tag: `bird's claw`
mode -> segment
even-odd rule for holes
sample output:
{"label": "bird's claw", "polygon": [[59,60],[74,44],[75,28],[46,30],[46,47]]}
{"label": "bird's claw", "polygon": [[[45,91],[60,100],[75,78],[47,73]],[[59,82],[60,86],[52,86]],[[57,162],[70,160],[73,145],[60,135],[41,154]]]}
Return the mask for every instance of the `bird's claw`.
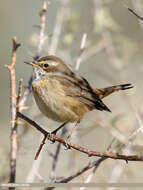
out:
{"label": "bird's claw", "polygon": [[65,150],[71,149],[71,148],[66,141],[64,142]]}

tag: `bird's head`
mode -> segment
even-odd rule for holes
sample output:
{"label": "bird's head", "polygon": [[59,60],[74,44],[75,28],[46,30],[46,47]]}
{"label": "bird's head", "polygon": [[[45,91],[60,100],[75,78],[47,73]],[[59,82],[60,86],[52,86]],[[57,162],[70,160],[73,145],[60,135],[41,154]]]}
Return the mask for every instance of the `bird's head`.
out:
{"label": "bird's head", "polygon": [[67,65],[59,58],[55,56],[51,55],[43,57],[42,57],[34,61],[30,62],[24,62],[26,63],[32,66],[33,66],[34,70],[40,74],[44,74],[42,75],[48,74],[52,74],[53,72],[53,74],[57,73],[61,74],[70,75],[73,73]]}

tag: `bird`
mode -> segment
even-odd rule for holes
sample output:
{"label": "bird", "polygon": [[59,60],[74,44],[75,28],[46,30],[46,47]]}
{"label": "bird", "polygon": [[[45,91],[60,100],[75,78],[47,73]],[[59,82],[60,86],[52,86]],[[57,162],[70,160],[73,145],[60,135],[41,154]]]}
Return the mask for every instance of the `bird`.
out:
{"label": "bird", "polygon": [[105,87],[107,88],[93,88],[86,79],[75,72],[66,64],[65,64],[63,60],[58,57],[54,55],[47,55],[49,56],[40,57],[36,60],[31,62],[25,62],[33,67],[33,72],[32,91],[37,105],[42,113],[47,117],[51,119],[63,123],[56,129],[52,133],[56,134],[58,130],[66,124],[71,122],[74,123],[74,122],[79,123],[86,113],[95,109],[102,111],[112,112],[107,106],[106,106],[102,100],[105,97],[113,93],[122,90],[126,90],[134,87],[131,83]]}

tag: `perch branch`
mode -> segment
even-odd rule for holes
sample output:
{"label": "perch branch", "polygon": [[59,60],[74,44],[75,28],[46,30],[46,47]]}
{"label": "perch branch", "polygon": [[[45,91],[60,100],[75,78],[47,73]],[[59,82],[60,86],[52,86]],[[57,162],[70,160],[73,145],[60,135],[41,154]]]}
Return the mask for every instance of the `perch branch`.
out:
{"label": "perch branch", "polygon": [[47,137],[50,141],[54,141],[62,143],[67,149],[67,145],[70,148],[72,148],[78,151],[86,154],[90,157],[93,156],[109,158],[114,159],[125,160],[126,162],[131,161],[143,161],[143,156],[133,155],[125,156],[127,155],[122,155],[117,153],[107,152],[103,153],[95,151],[90,150],[86,148],[80,146],[72,143],[68,141],[67,143],[64,139],[57,137],[57,136],[52,134],[49,132],[48,132],[38,125],[37,123],[26,116],[19,112],[18,113],[18,117],[19,117],[24,120],[26,121],[39,131],[44,135],[47,135]]}

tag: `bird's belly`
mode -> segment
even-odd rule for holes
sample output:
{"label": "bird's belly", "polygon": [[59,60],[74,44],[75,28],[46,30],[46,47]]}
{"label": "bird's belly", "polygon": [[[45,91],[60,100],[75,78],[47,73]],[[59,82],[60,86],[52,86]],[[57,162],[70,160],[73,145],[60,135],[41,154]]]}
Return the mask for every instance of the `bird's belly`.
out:
{"label": "bird's belly", "polygon": [[62,90],[57,88],[56,87],[51,89],[50,86],[46,85],[47,86],[42,86],[42,88],[37,85],[35,87],[33,84],[32,88],[35,99],[38,106],[40,110],[44,115],[53,120],[60,122],[72,122],[79,121],[82,117],[88,110],[87,111],[87,107],[83,107],[75,98],[70,98],[72,97],[65,96],[64,92],[60,91]]}

